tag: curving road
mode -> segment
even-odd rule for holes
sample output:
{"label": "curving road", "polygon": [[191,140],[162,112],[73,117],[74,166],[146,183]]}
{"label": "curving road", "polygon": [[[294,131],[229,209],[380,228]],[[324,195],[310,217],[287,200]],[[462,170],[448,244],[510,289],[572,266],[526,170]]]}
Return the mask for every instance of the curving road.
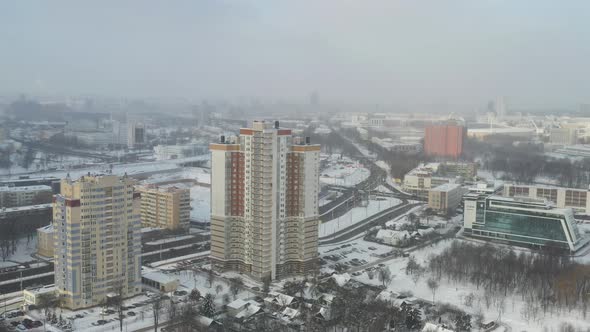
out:
{"label": "curving road", "polygon": [[398,217],[406,213],[412,209],[423,204],[424,203],[410,203],[404,199],[401,204],[394,207],[383,210],[350,226],[328,236],[322,237],[319,238],[319,245],[325,245],[338,243],[347,240],[365,232],[375,226],[382,225],[388,221]]}

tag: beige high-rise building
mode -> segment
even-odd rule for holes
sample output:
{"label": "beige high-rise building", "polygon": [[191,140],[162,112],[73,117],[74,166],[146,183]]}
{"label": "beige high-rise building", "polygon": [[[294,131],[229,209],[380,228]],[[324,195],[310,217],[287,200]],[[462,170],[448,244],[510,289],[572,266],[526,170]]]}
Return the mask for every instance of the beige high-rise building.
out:
{"label": "beige high-rise building", "polygon": [[141,186],[136,188],[141,195],[141,222],[143,227],[149,227],[164,228],[172,230],[185,229],[189,229],[190,217],[190,190],[185,188],[169,187],[159,187],[155,185],[149,185],[147,186]]}
{"label": "beige high-rise building", "polygon": [[96,176],[88,175],[74,181],[68,178],[61,180],[61,194],[54,196],[53,210],[55,282],[62,306],[73,309],[95,306],[105,301],[107,297],[121,292],[125,298],[138,294],[141,290],[141,266],[140,262],[141,244],[140,202],[138,194],[134,192],[134,181],[126,176],[121,177],[112,175]]}
{"label": "beige high-rise building", "polygon": [[317,269],[318,247],[318,222],[319,163],[320,145],[310,145],[309,139],[294,138],[290,129],[280,128],[278,121],[274,124],[262,121],[254,121],[252,128],[241,128],[239,137],[232,137],[227,140],[222,137],[220,143],[211,144],[211,254],[212,264],[216,269],[241,271],[257,279],[268,277],[275,279],[295,274],[305,274]]}

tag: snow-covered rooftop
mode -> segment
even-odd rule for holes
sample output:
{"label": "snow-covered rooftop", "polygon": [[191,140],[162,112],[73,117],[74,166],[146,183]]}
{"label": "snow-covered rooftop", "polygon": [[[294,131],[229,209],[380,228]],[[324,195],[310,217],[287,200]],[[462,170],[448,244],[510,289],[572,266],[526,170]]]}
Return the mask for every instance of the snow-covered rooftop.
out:
{"label": "snow-covered rooftop", "polygon": [[24,192],[31,191],[31,192],[47,190],[50,191],[53,189],[49,186],[45,185],[32,185],[30,186],[21,186],[17,187],[9,186],[0,186],[0,192]]}
{"label": "snow-covered rooftop", "polygon": [[172,282],[178,282],[178,279],[172,277],[160,271],[156,270],[149,269],[143,268],[142,273],[142,277],[153,281],[162,284],[166,284]]}

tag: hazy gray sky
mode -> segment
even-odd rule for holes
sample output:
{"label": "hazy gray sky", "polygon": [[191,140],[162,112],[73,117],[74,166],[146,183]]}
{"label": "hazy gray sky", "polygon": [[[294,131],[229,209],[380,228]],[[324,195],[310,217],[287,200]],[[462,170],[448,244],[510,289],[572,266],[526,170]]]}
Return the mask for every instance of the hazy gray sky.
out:
{"label": "hazy gray sky", "polygon": [[5,0],[0,3],[0,93],[85,94],[124,96],[247,97],[305,99],[313,89],[319,91],[322,100],[338,100],[375,103],[441,103],[459,104],[482,103],[501,94],[522,105],[571,105],[590,100],[590,1],[500,0],[401,0],[228,1],[92,1],[47,1]]}

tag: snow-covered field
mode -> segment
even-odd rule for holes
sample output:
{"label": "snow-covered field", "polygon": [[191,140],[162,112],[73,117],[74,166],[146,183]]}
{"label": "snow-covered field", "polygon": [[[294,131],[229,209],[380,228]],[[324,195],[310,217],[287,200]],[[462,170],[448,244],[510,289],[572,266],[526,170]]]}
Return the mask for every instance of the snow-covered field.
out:
{"label": "snow-covered field", "polygon": [[[124,164],[113,164],[112,173],[118,175],[122,175],[126,173],[130,175],[154,172],[161,172],[174,170],[179,168],[178,164],[183,162],[205,160],[209,160],[209,154],[200,156],[181,159],[147,162]],[[107,173],[111,170],[109,164],[102,163],[101,166],[87,167],[79,169],[61,170],[45,172],[39,173],[39,176],[50,177],[65,178],[69,172],[71,178],[77,178],[86,174],[89,172],[94,173]],[[18,178],[19,174],[13,173],[11,175],[1,176],[0,177],[4,179]]]}
{"label": "snow-covered field", "polygon": [[339,163],[330,166],[322,171],[320,175],[320,182],[324,184],[351,187],[367,179],[370,175],[370,171],[357,163],[349,163],[343,164]]}
{"label": "snow-covered field", "polygon": [[320,172],[320,183],[322,184],[352,187],[368,178],[370,175],[370,171],[357,161],[340,154],[322,154],[321,159],[327,162],[327,164],[324,169]]}
{"label": "snow-covered field", "polygon": [[368,201],[367,207],[355,207],[342,216],[338,218],[320,224],[319,231],[319,236],[322,237],[330,235],[340,230],[353,225],[383,210],[400,204],[401,202],[398,198],[386,197]]}
{"label": "snow-covered field", "polygon": [[21,166],[24,153],[21,149],[20,154],[19,152],[11,154],[10,158],[12,165],[8,168],[0,168],[0,175],[22,174],[23,173],[44,171],[48,169],[65,169],[68,167],[72,167],[81,165],[98,164],[97,160],[93,158],[88,158],[50,154],[38,151],[34,154],[32,162],[27,169]]}
{"label": "snow-covered field", "polygon": [[184,167],[175,172],[166,173],[160,174],[156,174],[149,177],[145,182],[148,183],[156,183],[160,182],[187,179],[191,179],[196,181],[200,183],[209,184],[211,183],[210,170],[205,168],[193,167]]}
{"label": "snow-covered field", "polygon": [[195,183],[187,182],[180,182],[174,183],[175,180],[181,181],[182,180],[190,179],[202,184],[210,184],[211,181],[209,169],[194,167],[185,167],[175,172],[151,175],[148,179],[143,182],[146,183],[158,183],[167,182],[169,186],[173,185],[173,186],[190,189],[191,205],[191,209],[190,218],[199,222],[210,222],[210,188]]}
{"label": "snow-covered field", "polygon": [[36,252],[37,241],[35,236],[32,235],[28,241],[26,236],[19,238],[16,248],[15,253],[8,256],[5,261],[0,260],[0,267],[6,267],[18,265],[20,263],[30,262],[37,259],[30,256]]}
{"label": "snow-covered field", "polygon": [[191,219],[201,222],[210,222],[210,188],[201,186],[194,186],[190,188],[191,195],[191,211],[190,215]]}
{"label": "snow-covered field", "polygon": [[[501,315],[501,322],[505,323],[511,327],[513,331],[543,331],[546,326],[549,331],[559,331],[558,327],[563,322],[568,322],[578,327],[589,327],[590,323],[582,317],[581,313],[576,312],[564,313],[543,317],[537,322],[532,321],[528,322],[522,318],[521,313],[525,305],[520,296],[515,294],[508,294],[505,298],[504,309]],[[484,315],[486,320],[498,320],[499,312],[493,304],[489,308],[486,304],[484,291],[470,284],[453,282],[444,278],[439,281],[440,286],[435,293],[435,301],[453,304],[472,314],[481,311]],[[426,282],[429,276],[427,273],[415,283],[410,276],[404,272],[409,258],[400,257],[382,262],[390,270],[393,277],[386,289],[397,293],[405,291],[412,291],[414,296],[432,301],[433,295]],[[438,253],[451,244],[452,240],[445,240],[415,251],[411,253],[421,265],[426,265],[429,256]],[[376,277],[370,280],[366,272],[352,278],[364,283],[374,285],[382,284]],[[465,297],[472,293],[476,296],[471,306],[465,305]],[[379,248],[379,246],[371,244],[374,248]]]}

